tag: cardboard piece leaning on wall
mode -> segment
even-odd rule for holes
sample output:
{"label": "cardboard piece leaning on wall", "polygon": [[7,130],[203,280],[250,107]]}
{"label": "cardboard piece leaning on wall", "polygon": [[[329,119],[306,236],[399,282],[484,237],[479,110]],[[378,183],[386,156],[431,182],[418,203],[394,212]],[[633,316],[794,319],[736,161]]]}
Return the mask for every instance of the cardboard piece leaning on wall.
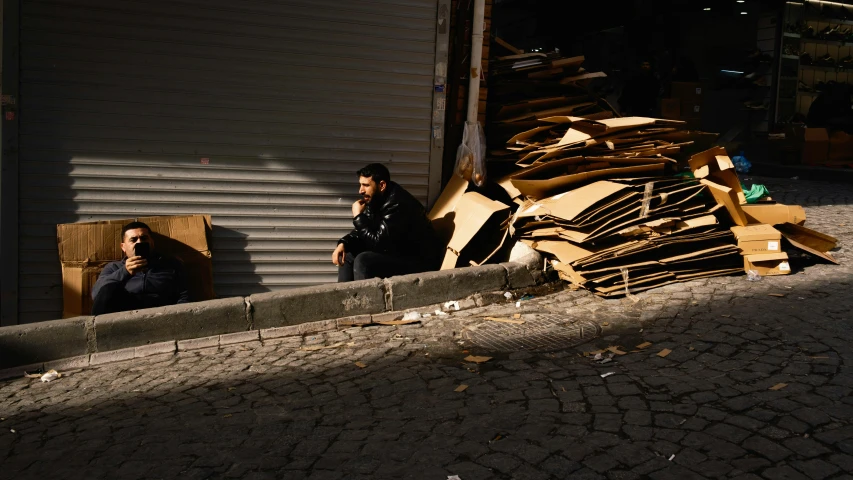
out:
{"label": "cardboard piece leaning on wall", "polygon": [[[488,198],[476,192],[467,192],[462,195],[455,207],[452,224],[452,229],[441,270],[456,268],[461,259],[467,259],[477,264],[485,262],[500,249],[506,237],[506,231],[500,231],[500,226],[509,219],[510,207],[502,203]],[[472,241],[481,231],[489,238],[481,239],[486,241]],[[483,228],[487,223],[494,225],[494,229]]]}
{"label": "cardboard piece leaning on wall", "polygon": [[63,279],[63,318],[89,314],[92,306],[91,291],[103,268],[110,262],[119,260],[124,256],[120,248],[122,226],[133,221],[141,221],[151,226],[156,251],[180,259],[184,264],[189,280],[189,293],[192,301],[208,300],[215,298],[209,241],[212,228],[210,215],[192,215],[185,216],[146,217],[95,222],[57,225],[57,239]]}

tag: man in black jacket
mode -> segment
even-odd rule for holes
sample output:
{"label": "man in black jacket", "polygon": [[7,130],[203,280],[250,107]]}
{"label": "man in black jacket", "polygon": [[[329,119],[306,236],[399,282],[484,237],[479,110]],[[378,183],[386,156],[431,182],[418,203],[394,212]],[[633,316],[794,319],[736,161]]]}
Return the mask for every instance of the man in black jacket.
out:
{"label": "man in black jacket", "polygon": [[358,170],[361,199],[352,204],[354,230],[340,240],[332,255],[332,262],[339,267],[337,281],[341,282],[422,272],[439,268],[442,248],[421,203],[408,192],[396,183],[391,181],[388,168],[376,162]]}
{"label": "man in black jacket", "polygon": [[176,259],[163,256],[153,250],[154,245],[150,228],[142,222],[131,222],[123,227],[121,248],[125,256],[122,260],[109,263],[101,273],[92,291],[94,301],[92,311],[94,315],[169,305],[189,302],[189,298],[183,265]]}

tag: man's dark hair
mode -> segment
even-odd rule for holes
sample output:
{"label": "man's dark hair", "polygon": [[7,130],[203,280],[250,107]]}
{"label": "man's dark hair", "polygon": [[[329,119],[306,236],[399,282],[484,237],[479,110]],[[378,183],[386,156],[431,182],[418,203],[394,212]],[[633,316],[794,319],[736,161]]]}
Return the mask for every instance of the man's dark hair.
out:
{"label": "man's dark hair", "polygon": [[370,178],[378,184],[381,181],[390,182],[390,172],[384,165],[377,163],[372,163],[357,171],[357,175],[361,177]]}
{"label": "man's dark hair", "polygon": [[147,229],[150,234],[152,232],[151,228],[146,224],[142,222],[135,221],[127,224],[122,228],[121,237],[123,243],[127,231],[137,229],[143,229],[141,228]]}

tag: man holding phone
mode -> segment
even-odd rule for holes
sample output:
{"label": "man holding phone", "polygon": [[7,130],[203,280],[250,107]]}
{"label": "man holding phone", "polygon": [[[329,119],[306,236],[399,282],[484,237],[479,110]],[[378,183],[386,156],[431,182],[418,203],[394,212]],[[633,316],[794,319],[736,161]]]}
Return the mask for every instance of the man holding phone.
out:
{"label": "man holding phone", "polygon": [[340,240],[332,255],[332,263],[338,267],[338,281],[341,282],[422,272],[439,268],[444,248],[440,243],[422,204],[404,188],[391,180],[389,170],[382,164],[375,163],[366,166],[358,171],[361,198],[353,203],[352,208],[354,230]]}
{"label": "man holding phone", "polygon": [[101,273],[92,291],[94,301],[92,311],[94,315],[169,305],[189,302],[189,298],[183,265],[176,259],[164,256],[155,251],[151,230],[144,222],[131,222],[123,227],[121,247],[125,258],[107,265]]}

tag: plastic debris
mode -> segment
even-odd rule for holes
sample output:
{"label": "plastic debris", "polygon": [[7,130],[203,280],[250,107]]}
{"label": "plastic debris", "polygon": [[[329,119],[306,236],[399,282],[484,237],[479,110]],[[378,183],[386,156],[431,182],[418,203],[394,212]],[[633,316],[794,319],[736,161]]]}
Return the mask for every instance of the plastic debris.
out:
{"label": "plastic debris", "polygon": [[457,475],[451,475],[453,476],[448,476],[446,480],[463,480]]}
{"label": "plastic debris", "polygon": [[459,302],[457,301],[449,301],[444,304],[444,308],[447,309],[453,308],[456,312],[460,310]]}
{"label": "plastic debris", "polygon": [[747,273],[747,280],[751,282],[760,281],[762,277],[761,276],[757,270],[748,270]]}
{"label": "plastic debris", "polygon": [[401,320],[405,321],[418,320],[421,318],[421,314],[419,312],[411,311],[413,312],[409,312],[405,313]]}
{"label": "plastic debris", "polygon": [[600,353],[596,353],[593,359],[597,361],[602,359],[602,354]]}
{"label": "plastic debris", "polygon": [[438,316],[445,316],[449,315],[447,313],[442,311],[441,309],[437,309],[435,312],[435,315]]}
{"label": "plastic debris", "polygon": [[57,379],[61,377],[62,375],[55,370],[51,369],[40,377],[41,382],[50,382]]}
{"label": "plastic debris", "polygon": [[512,293],[510,292],[505,292],[504,295],[504,297],[508,299],[512,299],[513,297]]}
{"label": "plastic debris", "polygon": [[731,158],[732,162],[735,166],[736,172],[741,173],[748,173],[752,166],[750,162],[744,156],[742,151],[737,155]]}
{"label": "plastic debris", "polygon": [[615,374],[617,372],[606,372],[608,373],[600,374],[601,378],[605,378]]}
{"label": "plastic debris", "polygon": [[673,454],[669,457],[669,461],[672,462],[676,456],[677,455]]}
{"label": "plastic debris", "polygon": [[758,202],[760,199],[769,195],[769,191],[764,184],[753,184],[749,189],[743,189],[745,198],[748,204],[752,204]]}
{"label": "plastic debris", "polygon": [[520,308],[521,304],[520,300],[519,302],[518,300],[515,305],[517,307],[515,308]]}

